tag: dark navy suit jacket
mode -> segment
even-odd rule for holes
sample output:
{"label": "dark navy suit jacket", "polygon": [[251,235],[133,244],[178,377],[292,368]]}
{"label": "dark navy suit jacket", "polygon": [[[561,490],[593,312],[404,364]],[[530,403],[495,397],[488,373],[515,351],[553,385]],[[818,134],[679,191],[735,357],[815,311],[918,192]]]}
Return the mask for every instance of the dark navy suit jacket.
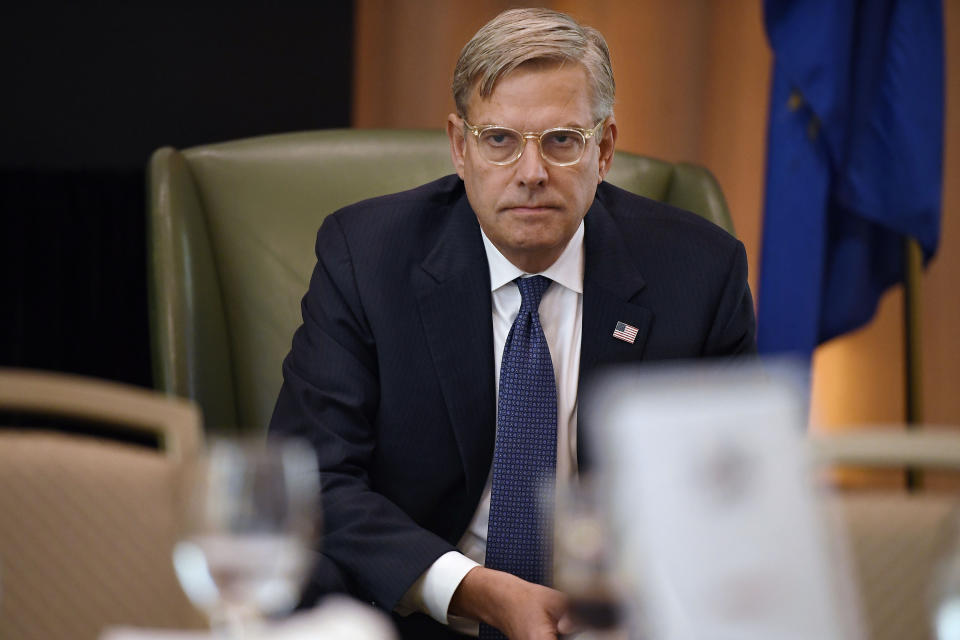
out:
{"label": "dark navy suit jacket", "polygon": [[[270,426],[271,436],[302,436],[315,446],[322,475],[323,540],[306,600],[331,591],[346,591],[390,611],[409,587],[441,554],[454,549],[474,514],[491,467],[495,427],[494,361],[489,271],[478,222],[468,202],[462,182],[455,174],[409,191],[357,203],[326,217],[317,235],[318,261],[302,304],[303,324],[294,335],[292,349],[283,364],[284,381]],[[585,218],[585,262],[580,384],[600,364],[731,355],[755,350],[754,315],[743,245],[726,232],[699,217],[602,183]],[[419,613],[398,621],[405,637],[445,637],[446,629]],[[633,345],[611,336],[618,320],[639,328]],[[581,422],[578,429],[581,469],[588,464]]]}

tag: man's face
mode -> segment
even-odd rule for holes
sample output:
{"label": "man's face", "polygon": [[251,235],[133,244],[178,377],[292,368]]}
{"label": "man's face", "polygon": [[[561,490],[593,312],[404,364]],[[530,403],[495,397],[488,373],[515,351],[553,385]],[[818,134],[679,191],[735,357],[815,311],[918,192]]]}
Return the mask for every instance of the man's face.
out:
{"label": "man's face", "polygon": [[[493,165],[479,155],[476,136],[466,131],[461,117],[451,113],[447,126],[453,161],[459,176],[464,180],[467,196],[485,234],[507,259],[526,272],[539,272],[550,266],[561,254],[592,203],[597,186],[610,168],[616,134],[616,125],[611,115],[603,129],[601,137],[588,138],[582,159],[573,166],[553,166],[541,158],[536,140],[528,139],[522,155],[515,163],[504,166]],[[558,127],[589,129],[594,126],[587,72],[581,64],[569,63],[565,65],[524,65],[500,79],[489,97],[482,100],[474,90],[465,115],[471,125],[501,125],[522,132],[537,132]]]}

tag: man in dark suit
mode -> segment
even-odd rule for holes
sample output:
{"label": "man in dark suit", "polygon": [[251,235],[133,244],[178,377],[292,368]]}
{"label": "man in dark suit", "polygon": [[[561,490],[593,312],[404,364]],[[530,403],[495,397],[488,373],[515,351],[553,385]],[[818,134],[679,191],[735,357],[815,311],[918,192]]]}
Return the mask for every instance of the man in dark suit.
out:
{"label": "man in dark suit", "polygon": [[[498,510],[507,471],[498,470],[505,420],[519,380],[500,372],[516,366],[517,322],[526,313],[528,333],[547,364],[549,406],[549,469],[559,482],[569,480],[589,464],[582,425],[576,420],[579,384],[600,364],[733,355],[754,351],[754,320],[743,246],[722,230],[692,214],[636,196],[603,182],[613,157],[618,128],[613,113],[613,78],[606,44],[599,33],[554,11],[536,9],[506,11],[482,28],[461,53],[453,80],[457,111],[446,122],[455,174],[407,192],[358,203],[328,216],[317,235],[318,262],[302,305],[303,321],[283,366],[284,382],[271,424],[272,436],[303,436],[315,445],[323,478],[324,537],[306,599],[344,590],[393,612],[404,638],[439,638],[475,632],[480,620],[483,638],[499,629],[512,638],[553,638],[569,629],[566,596],[484,556],[497,526],[487,512]],[[533,279],[542,283],[532,308],[525,306]]]}

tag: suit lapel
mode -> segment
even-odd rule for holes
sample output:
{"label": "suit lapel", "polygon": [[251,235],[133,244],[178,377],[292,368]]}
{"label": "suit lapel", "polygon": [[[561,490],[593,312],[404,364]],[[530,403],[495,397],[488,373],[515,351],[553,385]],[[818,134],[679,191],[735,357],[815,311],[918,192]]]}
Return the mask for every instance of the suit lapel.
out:
{"label": "suit lapel", "polygon": [[[635,301],[645,285],[645,281],[637,269],[611,215],[599,200],[595,199],[585,219],[585,261],[581,355],[579,382],[580,395],[585,390],[584,382],[589,380],[591,374],[599,365],[640,361],[653,319],[653,312]],[[589,466],[589,441],[585,442],[584,432],[587,430],[582,415],[578,410],[577,451],[581,471]],[[637,335],[632,344],[614,337],[613,333],[619,321],[637,328]]]}
{"label": "suit lapel", "polygon": [[416,280],[417,299],[430,350],[463,463],[468,489],[478,497],[486,482],[493,453],[495,425],[494,371],[489,270],[477,221],[465,195],[451,209],[446,229],[438,236],[440,240],[428,255]]}
{"label": "suit lapel", "polygon": [[[636,298],[646,284],[634,263],[611,216],[599,200],[595,200],[585,220],[585,261],[582,338],[580,375],[581,379],[601,363],[640,360],[652,319],[652,311],[636,303]],[[614,338],[613,332],[619,320],[637,328],[638,332],[633,344]]]}

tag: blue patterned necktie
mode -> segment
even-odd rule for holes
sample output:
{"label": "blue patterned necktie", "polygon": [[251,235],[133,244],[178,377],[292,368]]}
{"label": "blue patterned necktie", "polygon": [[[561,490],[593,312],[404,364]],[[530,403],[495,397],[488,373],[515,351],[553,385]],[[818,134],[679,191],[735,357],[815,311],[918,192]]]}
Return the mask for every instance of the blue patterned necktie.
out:
{"label": "blue patterned necktie", "polygon": [[[485,566],[510,573],[530,582],[547,585],[551,579],[552,537],[549,515],[541,505],[541,496],[552,487],[555,480],[557,442],[557,394],[555,377],[549,349],[540,321],[538,309],[542,296],[552,281],[543,276],[515,279],[521,294],[520,310],[506,340],[501,364],[496,432]],[[480,624],[480,639],[505,638],[501,633],[484,624]]]}

